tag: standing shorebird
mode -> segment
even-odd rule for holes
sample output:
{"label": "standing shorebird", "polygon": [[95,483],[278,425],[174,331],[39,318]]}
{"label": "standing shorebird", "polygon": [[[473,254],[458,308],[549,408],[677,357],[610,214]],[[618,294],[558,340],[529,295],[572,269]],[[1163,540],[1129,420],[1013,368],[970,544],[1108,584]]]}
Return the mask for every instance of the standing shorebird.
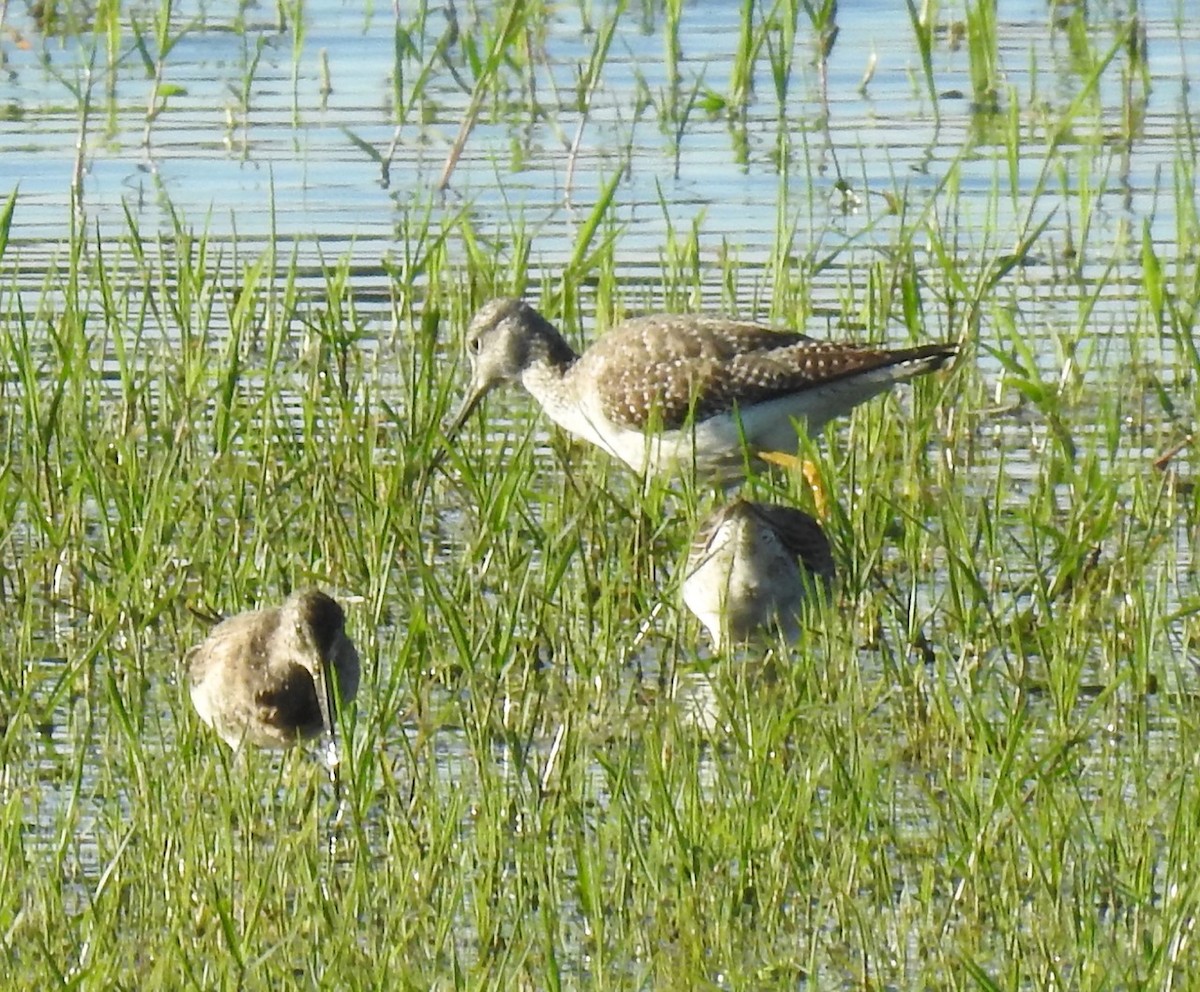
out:
{"label": "standing shorebird", "polygon": [[639,473],[654,474],[693,470],[698,478],[724,483],[741,477],[747,461],[758,462],[759,452],[795,452],[798,422],[814,434],[828,421],[897,383],[940,368],[957,353],[957,345],[945,343],[890,350],[869,346],[817,341],[800,334],[777,331],[758,324],[702,315],[655,315],[622,321],[579,356],[540,312],[518,299],[497,299],[486,304],[472,319],[465,338],[472,369],[469,389],[445,436],[451,442],[482,398],[499,384],[519,381],[555,423],[615,456]]}
{"label": "standing shorebird", "polygon": [[789,641],[799,636],[804,603],[816,595],[826,594],[833,581],[835,569],[828,539],[815,519],[800,510],[785,506],[746,501],[739,498],[718,509],[701,524],[688,557],[682,587],[683,601],[705,625],[717,650],[781,632]]}
{"label": "standing shorebird", "polygon": [[[241,613],[218,624],[203,643],[191,649],[185,658],[191,698],[202,721],[213,728],[229,746],[237,751],[244,742],[263,747],[286,747],[327,732],[335,740],[336,703],[346,706],[356,697],[360,676],[359,656],[344,630],[345,616],[342,607],[324,592],[310,590],[291,594],[280,607]],[[330,668],[337,680],[337,697],[333,696]]]}

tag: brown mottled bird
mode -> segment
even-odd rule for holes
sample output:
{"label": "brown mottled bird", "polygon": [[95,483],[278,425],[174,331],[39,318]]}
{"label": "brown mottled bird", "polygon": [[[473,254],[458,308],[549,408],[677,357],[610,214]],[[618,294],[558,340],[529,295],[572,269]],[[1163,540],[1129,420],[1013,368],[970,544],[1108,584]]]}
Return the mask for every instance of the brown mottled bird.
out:
{"label": "brown mottled bird", "polygon": [[693,470],[698,478],[721,483],[741,477],[747,460],[756,464],[760,452],[795,452],[797,423],[810,432],[897,383],[940,368],[958,352],[956,344],[943,343],[896,349],[819,341],[753,323],[702,315],[653,315],[622,321],[579,356],[539,312],[519,299],[496,299],[483,306],[470,322],[465,341],[472,368],[469,389],[445,436],[451,441],[483,397],[499,384],[519,381],[555,423],[647,475]]}
{"label": "brown mottled bird", "polygon": [[814,517],[792,507],[736,499],[715,511],[700,526],[688,557],[681,591],[685,603],[706,627],[717,650],[782,633],[790,641],[799,636],[804,607],[813,597],[826,594],[834,579],[835,569],[828,539]]}
{"label": "brown mottled bird", "polygon": [[[335,737],[336,702],[346,706],[356,697],[360,676],[359,656],[344,630],[345,616],[341,605],[321,591],[309,590],[291,594],[281,606],[238,614],[218,624],[203,643],[191,649],[185,657],[191,699],[201,719],[235,750],[245,742],[262,747],[288,747],[301,740],[327,733]],[[337,681],[337,697],[333,693],[330,670]]]}

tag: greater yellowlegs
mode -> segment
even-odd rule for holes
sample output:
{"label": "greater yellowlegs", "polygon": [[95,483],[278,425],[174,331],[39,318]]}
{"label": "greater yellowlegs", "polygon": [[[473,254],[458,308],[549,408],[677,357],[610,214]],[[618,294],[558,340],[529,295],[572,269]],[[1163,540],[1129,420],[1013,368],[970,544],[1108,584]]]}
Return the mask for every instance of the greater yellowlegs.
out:
{"label": "greater yellowlegs", "polygon": [[483,397],[499,384],[519,381],[555,423],[615,456],[641,474],[693,470],[699,479],[726,482],[741,475],[747,460],[757,463],[759,451],[795,452],[797,423],[811,432],[896,383],[939,368],[956,354],[956,344],[942,343],[895,349],[820,341],[753,323],[702,315],[653,315],[621,322],[579,356],[540,312],[518,299],[497,299],[486,304],[472,319],[465,338],[472,369],[468,392],[445,434],[451,441]]}
{"label": "greater yellowlegs", "polygon": [[341,605],[323,592],[311,590],[294,593],[279,607],[241,613],[218,624],[203,643],[191,649],[185,658],[191,698],[200,718],[235,750],[245,743],[266,747],[288,747],[300,740],[326,733],[335,738],[335,702],[329,668],[337,678],[337,700],[344,706],[356,697],[360,676],[359,655],[344,630],[345,616]]}
{"label": "greater yellowlegs", "polygon": [[683,601],[702,622],[718,649],[781,633],[789,640],[798,638],[805,601],[827,592],[835,573],[829,542],[817,521],[804,512],[791,507],[747,501],[739,498],[719,508],[701,524],[688,556],[682,588]]}

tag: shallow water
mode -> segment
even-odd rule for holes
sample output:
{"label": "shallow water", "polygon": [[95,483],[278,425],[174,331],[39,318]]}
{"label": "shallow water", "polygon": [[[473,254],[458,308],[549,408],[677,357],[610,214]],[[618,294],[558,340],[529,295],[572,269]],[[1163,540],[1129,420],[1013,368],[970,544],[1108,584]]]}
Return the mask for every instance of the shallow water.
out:
{"label": "shallow water", "polygon": [[[818,233],[855,234],[871,214],[870,190],[890,188],[896,176],[916,188],[931,187],[980,121],[967,96],[940,100],[940,120],[934,122],[906,23],[895,24],[893,3],[847,4],[829,62],[827,102],[802,24],[786,97],[781,104],[762,65],[743,121],[691,109],[675,171],[672,104],[663,74],[663,17],[623,17],[587,118],[571,107],[577,68],[590,54],[596,33],[582,33],[577,12],[564,3],[547,23],[533,88],[551,120],[486,115],[469,139],[438,212],[468,202],[485,230],[489,215],[503,232],[505,211],[519,213],[536,236],[535,259],[550,269],[569,254],[574,230],[599,185],[618,168],[626,169],[612,216],[626,226],[622,263],[657,262],[665,238],[660,193],[677,229],[702,213],[708,253],[729,236],[744,262],[764,261],[775,241],[776,199],[783,191],[802,246]],[[185,91],[171,97],[146,134],[144,107],[150,83],[135,71],[116,71],[116,85],[108,90],[102,52],[93,71],[93,105],[84,159],[83,202],[91,224],[118,231],[126,204],[146,232],[169,229],[163,196],[188,224],[218,237],[234,233],[248,246],[274,233],[324,245],[328,256],[353,242],[356,258],[392,255],[394,226],[410,208],[429,201],[468,99],[449,72],[433,73],[424,92],[427,121],[403,121],[386,189],[377,163],[351,141],[346,130],[381,150],[397,127],[388,107],[395,56],[391,13],[367,17],[345,4],[309,5],[305,45],[294,65],[291,41],[265,22],[238,33],[233,15],[213,4],[171,53],[163,79]],[[85,44],[73,38],[40,38],[33,23],[10,9],[9,22],[30,47],[6,46],[8,119],[0,127],[0,184],[22,186],[15,238],[33,244],[64,223],[80,120],[73,93]],[[1173,3],[1144,5],[1153,83],[1127,164],[1115,139],[1097,157],[1090,141],[1085,151],[1115,178],[1103,219],[1114,225],[1143,213],[1168,179],[1155,171],[1173,162],[1188,52],[1198,41],[1196,25],[1177,24]],[[1061,107],[1082,85],[1043,3],[1006,4],[999,38],[1003,78],[1019,105],[1020,126],[1038,131],[1041,106]],[[680,25],[679,86],[725,93],[738,29],[736,5],[688,4]],[[938,45],[933,60],[939,93],[970,92],[967,51]],[[1009,182],[984,143],[969,154],[961,185],[987,194],[996,179]],[[811,155],[823,188],[782,181],[777,163],[781,140],[796,163]],[[1114,72],[1100,84],[1101,120],[1117,137],[1124,98]],[[1018,164],[1017,189],[1028,192],[1042,164],[1029,146]],[[432,11],[414,45],[429,47],[444,30],[445,16]],[[839,164],[862,208],[848,211],[832,187]],[[238,99],[258,47],[248,113]],[[319,72],[324,52],[333,91],[322,99]],[[1160,206],[1154,215],[1165,240],[1174,218]],[[874,55],[875,75],[863,92],[857,86]],[[1048,247],[1067,218],[1062,216],[1047,232]],[[568,187],[569,145],[579,140]],[[1099,31],[1094,44],[1100,52],[1110,39]],[[1092,10],[1092,24],[1104,24],[1105,12]]]}
{"label": "shallow water", "polygon": [[[958,161],[956,230],[972,253],[1012,251],[1030,206],[1033,223],[1050,218],[1026,264],[1006,280],[1002,303],[1017,328],[1097,349],[1085,377],[1098,390],[1119,388],[1133,348],[1123,330],[1138,322],[1142,220],[1164,262],[1174,259],[1179,215],[1174,209],[1176,162],[1195,160],[1188,120],[1190,69],[1200,55],[1200,22],[1167,0],[1142,4],[1151,85],[1128,128],[1120,72],[1105,72],[1096,97],[1102,111],[1080,115],[1074,163],[1040,189],[1048,130],[1081,90],[1084,71],[1042,0],[1001,4],[1002,100],[1026,138],[1020,160],[1010,165],[986,130],[1009,125],[971,109],[968,53],[939,42],[933,53],[940,116],[935,117],[907,21],[892,0],[844,4],[824,84],[804,25],[798,31],[789,86],[780,100],[762,63],[745,114],[731,118],[693,106],[680,124],[690,93],[728,93],[739,5],[716,0],[684,6],[675,92],[664,57],[664,15],[623,16],[586,116],[577,107],[576,83],[597,39],[574,5],[562,4],[544,26],[532,87],[547,113],[535,120],[487,107],[444,191],[436,187],[470,97],[443,65],[433,72],[418,106],[401,122],[391,110],[396,25],[388,8],[366,15],[353,4],[315,0],[306,5],[306,39],[299,55],[260,8],[243,30],[234,5],[211,4],[169,56],[163,80],[180,89],[149,126],[144,113],[151,83],[128,57],[109,82],[103,49],[95,55],[90,116],[81,157],[76,152],[87,37],[42,35],[26,10],[9,7],[0,106],[0,193],[20,189],[3,278],[25,302],[42,297],[45,275],[67,239],[73,170],[82,168],[81,219],[100,241],[127,236],[126,210],[144,237],[171,234],[174,217],[246,260],[277,238],[299,254],[302,293],[322,294],[325,265],[345,258],[371,358],[383,370],[410,330],[396,316],[386,263],[403,264],[409,231],[428,210],[437,222],[468,209],[475,231],[497,240],[501,257],[509,257],[515,217],[534,240],[527,273],[532,295],[572,257],[577,237],[607,180],[622,175],[605,223],[620,231],[617,276],[628,311],[705,306],[760,317],[771,315],[773,256],[781,225],[794,230],[793,255],[831,260],[804,273],[813,334],[856,335],[842,301],[861,296],[870,263],[892,247],[897,226],[883,193],[908,190],[919,206]],[[1038,450],[1054,440],[1042,421],[1013,406],[997,356],[980,351],[979,374],[998,393],[997,414],[980,425],[961,483],[985,496],[1001,463],[1015,502],[1038,480]],[[664,287],[661,266],[670,229],[685,235],[696,225],[699,268],[692,288]],[[1168,554],[1176,573],[1164,610],[1195,599],[1190,536],[1182,525]],[[1146,463],[1171,443],[1130,414],[1116,463]],[[53,697],[45,760],[71,752],[76,717],[69,699]],[[424,61],[448,25],[441,9],[405,25]],[[1170,691],[1192,691],[1197,677],[1180,627],[1178,658],[1163,662]],[[1103,55],[1125,7],[1092,4],[1093,50]],[[513,395],[490,402],[499,425],[527,423],[527,398]],[[164,728],[180,710],[182,690],[171,679],[153,684]],[[86,833],[96,822],[85,815],[76,855],[80,874],[94,878],[102,869]],[[1149,359],[1169,382],[1184,361],[1165,337]],[[912,830],[921,832],[927,803],[916,772],[900,789],[912,802]],[[960,332],[930,296],[925,331],[933,339]],[[1063,373],[1064,355],[1048,347],[1034,355],[1039,373],[1049,382]],[[466,761],[452,728],[438,742],[449,770]],[[346,132],[382,151],[399,135],[387,174]],[[740,259],[740,279],[731,292],[721,280],[725,252]],[[53,779],[40,798],[47,810],[72,801]],[[39,677],[52,687],[60,664],[48,650]],[[705,696],[697,711],[708,733],[719,724]],[[1104,451],[1102,425],[1076,443]],[[1152,734],[1154,748],[1169,748],[1169,720]],[[384,376],[381,399],[399,402],[399,385]],[[907,333],[898,325],[869,331],[894,341]],[[937,577],[920,594],[927,606],[939,597]],[[451,264],[463,264],[463,245],[450,241]],[[320,66],[326,58],[332,90],[323,95]],[[28,825],[36,834],[45,817],[32,808]],[[514,74],[513,102],[529,98]],[[1081,216],[1082,188],[1090,190],[1090,213]],[[875,59],[874,76],[860,89],[864,70]],[[694,682],[683,705],[697,706]],[[473,31],[464,10],[459,31]]]}

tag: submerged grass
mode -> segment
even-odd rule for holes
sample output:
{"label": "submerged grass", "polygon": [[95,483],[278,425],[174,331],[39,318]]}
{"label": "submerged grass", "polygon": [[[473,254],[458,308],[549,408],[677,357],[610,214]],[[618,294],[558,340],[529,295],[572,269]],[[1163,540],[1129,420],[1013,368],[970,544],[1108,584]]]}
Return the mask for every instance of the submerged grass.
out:
{"label": "submerged grass", "polygon": [[[353,266],[278,235],[254,249],[178,219],[151,232],[128,210],[122,233],[99,235],[72,205],[51,258],[11,236],[22,193],[0,209],[0,478],[0,605],[12,635],[0,670],[0,958],[13,987],[767,988],[826,987],[1033,988],[1182,985],[1197,969],[1196,615],[1194,450],[1178,446],[1194,421],[1195,205],[1108,228],[1101,205],[1129,182],[1069,141],[1115,114],[1094,96],[1122,48],[1101,37],[1065,106],[1041,108],[1041,131],[1009,113],[983,146],[942,155],[935,183],[880,178],[866,151],[844,153],[836,178],[853,230],[831,221],[813,238],[820,139],[775,143],[803,157],[779,170],[772,251],[750,260],[659,191],[664,234],[656,265],[625,276],[621,179],[635,155],[599,175],[556,264],[541,264],[532,221],[431,199],[403,213],[380,307],[369,308]],[[853,338],[961,341],[960,361],[800,443],[833,495],[827,522],[842,574],[834,601],[815,611],[805,644],[772,664],[712,657],[678,600],[678,566],[709,493],[638,479],[543,424],[524,397],[497,393],[423,491],[424,473],[461,384],[455,358],[466,319],[484,298],[524,292],[579,343],[632,310],[713,307]],[[201,614],[234,612],[316,583],[344,600],[365,672],[357,723],[346,720],[345,811],[339,823],[322,771],[304,755],[228,754],[193,716],[176,660],[207,632]],[[471,78],[456,156],[507,100],[534,106],[542,4],[502,4],[453,65]],[[744,3],[729,94],[743,116],[765,50],[779,106],[801,83],[778,38],[796,36],[797,5]],[[393,125],[406,125],[454,42],[431,51],[396,29]],[[994,95],[1004,56],[994,11],[969,6],[972,92]],[[148,134],[181,26],[168,2],[136,37],[152,81]],[[581,55],[574,149],[594,106],[620,8]],[[927,97],[938,107],[936,10],[908,5]],[[668,85],[680,88],[688,10],[669,5]],[[750,484],[756,497],[814,506],[803,480],[782,475]],[[1187,131],[1165,176],[1173,197],[1188,189],[1195,160]],[[821,77],[835,49],[832,6],[804,4],[822,38]],[[1022,159],[1042,155],[1033,184],[1021,184]],[[1125,70],[1147,73],[1141,47]]]}

